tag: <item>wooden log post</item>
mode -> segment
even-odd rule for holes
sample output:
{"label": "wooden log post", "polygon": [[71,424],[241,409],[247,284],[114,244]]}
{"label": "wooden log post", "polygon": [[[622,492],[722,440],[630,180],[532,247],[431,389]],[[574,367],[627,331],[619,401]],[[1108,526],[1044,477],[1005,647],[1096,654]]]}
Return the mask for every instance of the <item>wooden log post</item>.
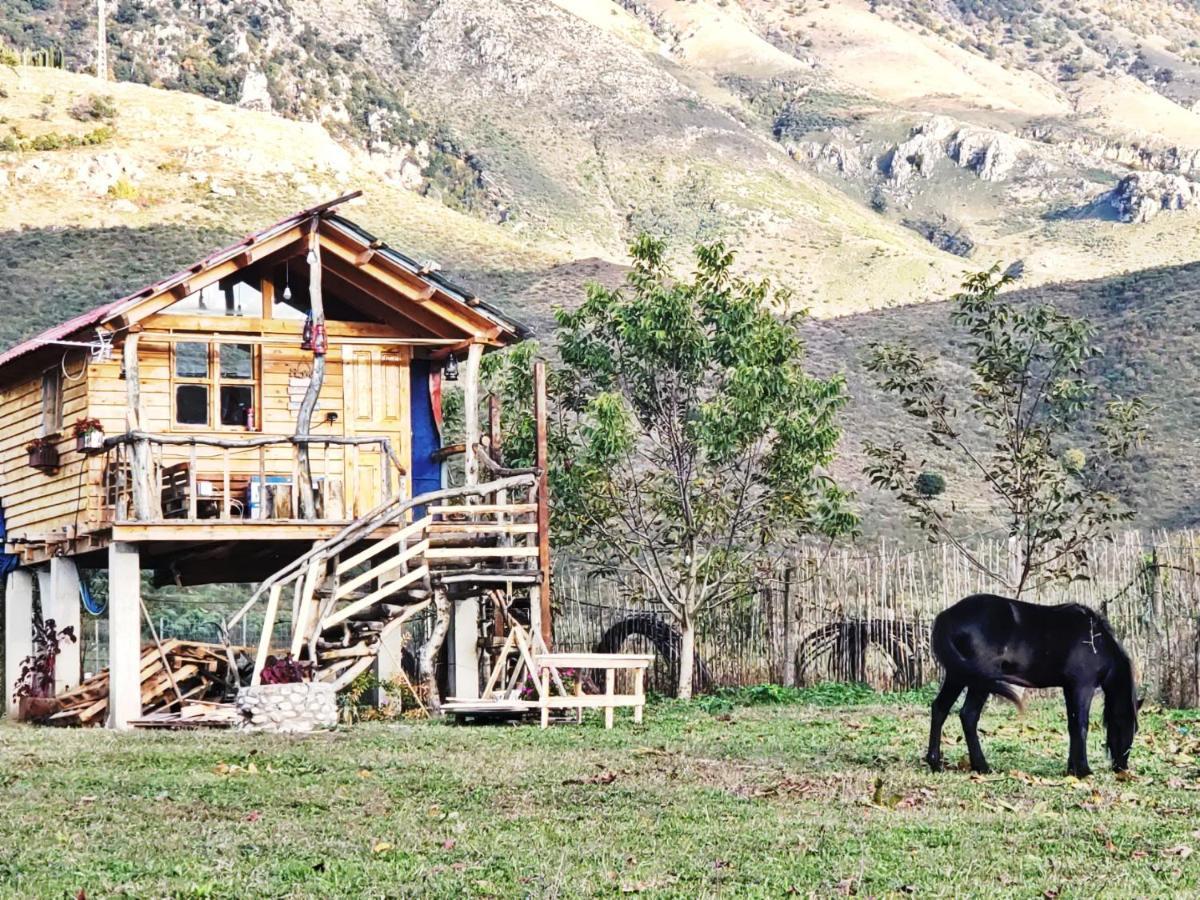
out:
{"label": "wooden log post", "polygon": [[2,676],[4,712],[10,717],[15,717],[17,709],[15,689],[22,661],[33,653],[34,576],[32,570],[25,568],[17,568],[7,575],[5,596],[4,639],[4,666]]}
{"label": "wooden log post", "polygon": [[137,544],[114,541],[109,547],[109,598],[108,602],[109,636],[109,674],[108,727],[119,730],[131,729],[130,722],[142,715],[140,673],[141,645],[141,594],[140,550]]}
{"label": "wooden log post", "polygon": [[79,574],[74,560],[64,557],[56,557],[51,560],[49,571],[49,590],[42,595],[43,618],[54,619],[56,630],[72,627],[76,640],[62,643],[55,663],[55,695],[79,686],[81,679],[81,628],[82,624]]}
{"label": "wooden log post", "polygon": [[[480,608],[477,596],[458,600],[453,604],[451,638],[451,687],[455,697],[465,699],[478,699],[480,689],[479,680],[478,640]],[[480,367],[484,345],[473,342],[468,348],[463,374],[465,435],[465,482],[467,486],[480,484],[479,446],[482,435],[479,411]]]}
{"label": "wooden log post", "polygon": [[[133,441],[131,448],[131,484],[134,519],[140,521],[151,521],[161,518],[161,493],[154,467],[152,449],[149,439],[141,438]],[[126,412],[127,430],[131,433],[142,433],[143,424],[138,353],[139,336],[135,331],[126,337],[123,349],[123,357],[128,404]]]}
{"label": "wooden log post", "polygon": [[426,688],[428,703],[430,714],[435,716],[441,714],[441,704],[437,681],[437,659],[449,629],[451,617],[451,603],[443,587],[436,587],[433,596],[435,611],[435,625],[426,643],[422,649],[420,660],[420,676]]}
{"label": "wooden log post", "polygon": [[[326,371],[326,349],[318,345],[316,335],[325,333],[325,322],[322,291],[321,255],[318,229],[319,218],[314,216],[311,221],[308,258],[309,270],[309,289],[314,339],[314,353],[311,377],[298,414],[295,437],[307,439],[310,435],[312,418],[316,410]],[[300,514],[302,519],[314,519],[316,515],[316,503],[311,470],[309,444],[305,439],[296,444]]]}
{"label": "wooden log post", "polygon": [[465,484],[470,485],[479,484],[478,444],[481,438],[481,428],[479,412],[479,379],[483,345],[479,343],[473,343],[469,346],[463,374],[465,450]]}
{"label": "wooden log post", "polygon": [[544,360],[536,360],[534,364],[535,467],[537,471],[536,502],[538,565],[541,576],[541,584],[531,594],[531,627],[540,633],[547,649],[553,647],[553,629],[551,606],[551,579],[548,462],[548,435],[547,412],[546,369]]}

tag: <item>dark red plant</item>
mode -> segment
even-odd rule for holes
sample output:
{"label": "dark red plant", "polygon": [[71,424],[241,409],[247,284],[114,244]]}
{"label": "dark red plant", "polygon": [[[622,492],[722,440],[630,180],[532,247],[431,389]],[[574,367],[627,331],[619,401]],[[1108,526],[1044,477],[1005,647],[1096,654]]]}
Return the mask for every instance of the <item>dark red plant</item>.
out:
{"label": "dark red plant", "polygon": [[261,674],[261,684],[280,684],[297,683],[309,680],[312,667],[311,663],[296,661],[289,654],[282,657],[268,656]]}
{"label": "dark red plant", "polygon": [[53,697],[55,693],[55,664],[63,641],[77,642],[73,626],[68,626],[58,631],[54,619],[46,619],[39,623],[35,623],[33,640],[34,652],[21,662],[14,692],[15,697],[46,698]]}

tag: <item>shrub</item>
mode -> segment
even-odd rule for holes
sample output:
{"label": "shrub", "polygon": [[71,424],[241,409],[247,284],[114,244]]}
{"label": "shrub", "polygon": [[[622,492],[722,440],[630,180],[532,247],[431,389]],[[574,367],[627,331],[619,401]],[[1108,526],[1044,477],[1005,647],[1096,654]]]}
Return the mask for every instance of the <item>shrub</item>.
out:
{"label": "shrub", "polygon": [[68,145],[67,140],[55,132],[48,132],[36,136],[32,138],[26,143],[27,149],[38,151],[49,151],[56,150]]}
{"label": "shrub", "polygon": [[138,188],[128,178],[121,176],[109,187],[108,192],[109,196],[115,199],[122,200],[136,200],[139,195]]}
{"label": "shrub", "polygon": [[1086,463],[1086,457],[1084,451],[1078,448],[1069,448],[1062,453],[1061,461],[1063,466],[1068,472],[1077,473],[1082,471]]}
{"label": "shrub", "polygon": [[943,476],[935,472],[926,471],[920,474],[916,480],[915,485],[918,492],[925,497],[934,497],[943,493],[946,487],[946,483]]}
{"label": "shrub", "polygon": [[61,149],[99,145],[107,142],[115,136],[115,130],[108,126],[101,126],[81,136],[75,135],[64,135],[57,132],[47,132],[27,138],[15,127],[9,135],[0,139],[0,151],[16,152],[21,151],[53,151]]}
{"label": "shrub", "polygon": [[117,117],[117,109],[111,96],[90,95],[89,97],[79,99],[71,108],[69,112],[72,117],[81,122],[100,121],[111,121]]}

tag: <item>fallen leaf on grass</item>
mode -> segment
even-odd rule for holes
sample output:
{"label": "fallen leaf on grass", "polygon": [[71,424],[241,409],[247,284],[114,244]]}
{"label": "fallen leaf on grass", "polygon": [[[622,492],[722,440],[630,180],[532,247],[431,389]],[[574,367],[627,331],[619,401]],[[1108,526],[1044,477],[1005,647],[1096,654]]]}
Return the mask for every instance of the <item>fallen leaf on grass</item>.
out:
{"label": "fallen leaf on grass", "polygon": [[575,778],[567,779],[562,782],[563,785],[582,785],[586,784],[595,785],[607,785],[613,783],[617,777],[617,773],[612,771],[606,771],[584,778]]}
{"label": "fallen leaf on grass", "polygon": [[257,775],[259,771],[257,765],[252,762],[245,766],[220,762],[213,769],[214,774],[225,776],[245,773],[243,774]]}
{"label": "fallen leaf on grass", "polygon": [[[1016,812],[1017,808],[1012,804],[1002,799],[996,799],[992,805],[994,811]],[[986,806],[989,804],[983,804]]]}
{"label": "fallen leaf on grass", "polygon": [[1115,779],[1120,782],[1132,782],[1138,780],[1129,770],[1123,770],[1115,773]]}
{"label": "fallen leaf on grass", "polygon": [[628,894],[633,894],[660,889],[677,883],[679,879],[677,875],[670,873],[645,880],[622,882],[620,886],[621,893]]}
{"label": "fallen leaf on grass", "polygon": [[888,809],[894,809],[904,799],[901,794],[893,793],[884,794],[884,780],[881,776],[877,776],[874,783],[874,788],[871,799],[871,804],[878,807]]}
{"label": "fallen leaf on grass", "polygon": [[1161,851],[1161,856],[1175,856],[1184,859],[1188,858],[1193,852],[1193,848],[1186,845],[1179,845],[1174,847],[1168,848]]}
{"label": "fallen leaf on grass", "polygon": [[836,885],[837,893],[842,896],[852,896],[857,894],[857,886],[855,878],[849,878],[839,881]]}
{"label": "fallen leaf on grass", "polygon": [[1049,779],[1038,776],[1031,775],[1019,770],[1015,770],[1010,773],[1010,777],[1030,786],[1047,787],[1059,787],[1063,786],[1064,782],[1058,779]]}
{"label": "fallen leaf on grass", "polygon": [[360,778],[367,778],[372,777],[373,774],[371,770],[366,768],[360,768],[357,772],[357,776]]}
{"label": "fallen leaf on grass", "polygon": [[752,792],[752,796],[758,797],[777,796],[804,796],[814,791],[817,787],[817,783],[804,779],[785,778],[773,784],[760,786]]}
{"label": "fallen leaf on grass", "polygon": [[444,841],[442,845],[442,849],[448,851],[455,849],[456,845],[456,840],[451,838]]}
{"label": "fallen leaf on grass", "polygon": [[372,852],[376,854],[380,854],[392,849],[393,845],[391,843],[383,841],[377,841],[372,846]]}
{"label": "fallen leaf on grass", "polygon": [[251,822],[256,822],[262,818],[262,813],[258,811],[253,811],[246,816],[246,821]]}

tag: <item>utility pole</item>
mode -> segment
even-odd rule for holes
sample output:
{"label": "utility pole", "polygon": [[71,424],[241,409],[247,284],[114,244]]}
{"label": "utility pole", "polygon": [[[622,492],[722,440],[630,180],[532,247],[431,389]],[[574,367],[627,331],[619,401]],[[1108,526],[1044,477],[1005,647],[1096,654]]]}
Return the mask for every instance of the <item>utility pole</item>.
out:
{"label": "utility pole", "polygon": [[96,77],[108,81],[108,63],[106,27],[107,9],[107,0],[97,0],[97,36],[96,59]]}

